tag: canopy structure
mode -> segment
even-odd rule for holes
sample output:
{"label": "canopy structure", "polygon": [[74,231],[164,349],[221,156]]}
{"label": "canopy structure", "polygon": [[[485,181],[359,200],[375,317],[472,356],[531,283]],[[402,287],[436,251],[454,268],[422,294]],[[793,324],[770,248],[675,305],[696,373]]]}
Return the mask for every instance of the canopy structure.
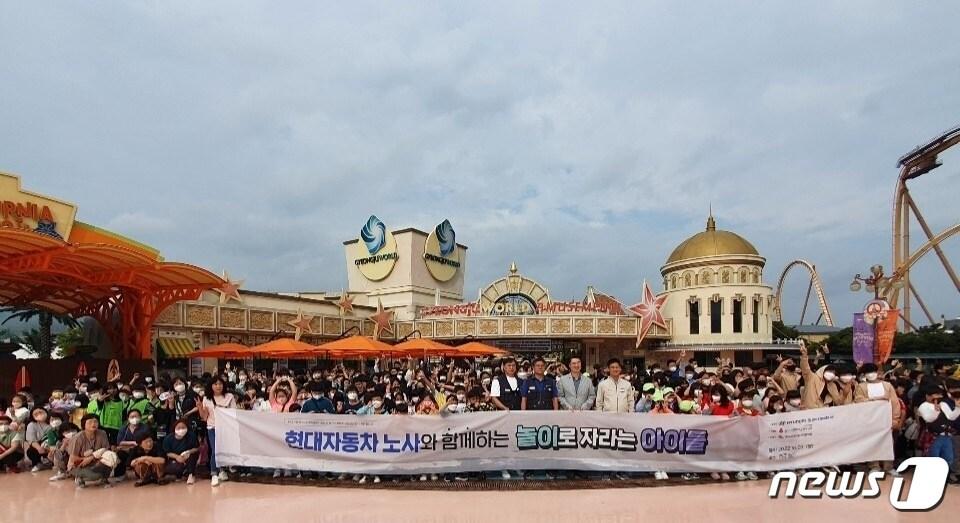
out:
{"label": "canopy structure", "polygon": [[373,358],[378,357],[396,355],[395,347],[375,339],[359,335],[356,335],[345,338],[336,340],[319,345],[317,349],[322,352],[325,352],[336,357],[368,357]]}
{"label": "canopy structure", "polygon": [[402,352],[404,355],[417,357],[444,356],[450,356],[455,357],[461,355],[458,348],[425,338],[413,338],[393,346],[394,350]]}
{"label": "canopy structure", "polygon": [[237,343],[225,343],[206,347],[189,355],[192,358],[236,359],[253,357],[255,353],[250,347]]}
{"label": "canopy structure", "polygon": [[317,347],[301,341],[290,338],[279,338],[250,348],[250,353],[257,356],[275,358],[291,358],[320,357]]}
{"label": "canopy structure", "polygon": [[456,347],[459,355],[467,357],[488,356],[500,356],[510,354],[509,352],[493,346],[478,342],[470,342]]}
{"label": "canopy structure", "polygon": [[101,324],[113,345],[116,356],[127,358],[151,358],[151,326],[158,315],[176,301],[197,299],[204,291],[222,287],[225,283],[220,277],[202,268],[182,263],[165,262],[157,250],[114,233],[75,220],[76,206],[65,202],[22,190],[18,176],[0,173],[0,306],[43,309],[58,314],[69,314],[75,317],[91,316]]}

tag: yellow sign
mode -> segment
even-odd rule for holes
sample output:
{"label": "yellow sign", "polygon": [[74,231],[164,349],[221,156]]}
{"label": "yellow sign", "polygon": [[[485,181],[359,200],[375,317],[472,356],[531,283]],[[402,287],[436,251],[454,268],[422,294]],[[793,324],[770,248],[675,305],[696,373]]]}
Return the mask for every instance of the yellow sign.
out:
{"label": "yellow sign", "polygon": [[76,207],[72,204],[34,193],[21,190],[21,182],[19,176],[0,172],[0,227],[7,227],[29,231],[54,237],[63,240],[68,240],[73,225],[76,213]]}
{"label": "yellow sign", "polygon": [[351,258],[358,269],[368,280],[379,281],[385,279],[391,272],[399,258],[396,241],[391,232],[387,230],[385,224],[374,215],[371,215],[362,229],[359,241],[352,244],[350,248]]}
{"label": "yellow sign", "polygon": [[426,240],[423,258],[430,274],[437,280],[443,282],[451,280],[456,274],[461,265],[460,258],[460,252],[455,240],[455,232],[449,220],[445,220],[437,225]]}

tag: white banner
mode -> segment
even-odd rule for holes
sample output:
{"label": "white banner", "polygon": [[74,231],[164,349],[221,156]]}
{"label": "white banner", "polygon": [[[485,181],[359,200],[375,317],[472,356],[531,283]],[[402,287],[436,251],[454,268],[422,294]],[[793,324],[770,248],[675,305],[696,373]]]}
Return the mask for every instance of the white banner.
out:
{"label": "white banner", "polygon": [[886,402],[869,402],[861,404],[766,416],[733,418],[687,415],[623,414],[593,412],[537,411],[454,414],[445,416],[284,414],[218,408],[216,416],[216,457],[219,465],[243,466],[350,473],[409,474],[497,470],[570,469],[580,470],[698,472],[779,470],[893,459],[890,405]]}

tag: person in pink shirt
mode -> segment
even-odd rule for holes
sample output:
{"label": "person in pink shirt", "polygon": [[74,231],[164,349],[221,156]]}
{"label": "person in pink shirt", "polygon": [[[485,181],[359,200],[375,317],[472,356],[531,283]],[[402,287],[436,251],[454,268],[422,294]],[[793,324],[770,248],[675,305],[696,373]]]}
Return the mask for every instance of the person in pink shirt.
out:
{"label": "person in pink shirt", "polygon": [[[270,388],[268,396],[271,410],[278,413],[285,412],[289,412],[291,407],[294,403],[297,396],[298,390],[297,386],[291,378],[287,376],[278,376]],[[281,387],[280,383],[286,383],[289,387]]]}

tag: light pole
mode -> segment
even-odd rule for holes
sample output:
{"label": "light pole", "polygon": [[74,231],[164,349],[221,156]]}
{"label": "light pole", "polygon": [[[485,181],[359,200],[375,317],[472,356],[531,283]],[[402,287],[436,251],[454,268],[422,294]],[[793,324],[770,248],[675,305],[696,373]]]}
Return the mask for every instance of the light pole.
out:
{"label": "light pole", "polygon": [[[900,273],[896,271],[890,276],[885,276],[883,266],[878,264],[870,267],[870,273],[865,277],[859,273],[855,275],[849,287],[851,292],[859,292],[863,286],[867,293],[874,293],[874,301],[882,301],[885,305],[887,302],[885,296],[890,289],[899,289],[903,288],[904,284]],[[874,362],[879,364],[879,340],[878,331],[879,317],[875,317],[872,323],[874,332],[873,355]]]}

